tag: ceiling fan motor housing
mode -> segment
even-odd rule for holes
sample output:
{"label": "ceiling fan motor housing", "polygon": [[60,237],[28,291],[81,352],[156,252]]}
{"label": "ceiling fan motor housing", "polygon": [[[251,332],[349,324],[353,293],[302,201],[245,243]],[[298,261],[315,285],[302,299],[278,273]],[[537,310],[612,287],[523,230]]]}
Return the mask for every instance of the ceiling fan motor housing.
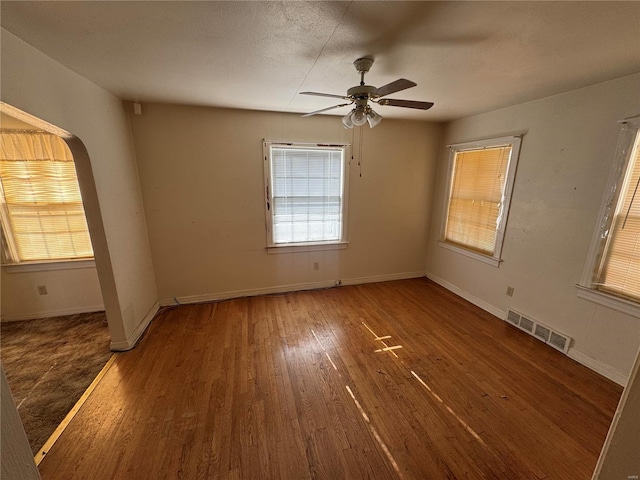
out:
{"label": "ceiling fan motor housing", "polygon": [[347,96],[354,99],[357,104],[359,100],[363,100],[366,104],[366,99],[377,98],[377,88],[373,86],[365,85],[350,87],[347,91]]}

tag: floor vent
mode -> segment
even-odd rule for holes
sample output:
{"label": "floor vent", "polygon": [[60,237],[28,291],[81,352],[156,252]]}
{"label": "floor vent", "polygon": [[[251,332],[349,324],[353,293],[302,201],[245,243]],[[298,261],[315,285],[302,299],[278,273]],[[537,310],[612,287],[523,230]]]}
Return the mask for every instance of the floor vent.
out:
{"label": "floor vent", "polygon": [[535,337],[539,340],[560,351],[567,354],[571,341],[570,337],[556,331],[538,322],[523,315],[516,311],[509,309],[505,321],[511,324]]}

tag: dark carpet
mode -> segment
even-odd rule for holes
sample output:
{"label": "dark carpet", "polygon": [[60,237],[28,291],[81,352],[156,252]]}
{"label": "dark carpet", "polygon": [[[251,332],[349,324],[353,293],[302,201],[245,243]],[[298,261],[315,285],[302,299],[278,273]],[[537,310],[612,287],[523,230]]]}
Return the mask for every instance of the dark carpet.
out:
{"label": "dark carpet", "polygon": [[4,322],[0,323],[0,357],[15,401],[34,455],[36,454],[79,399],[112,355],[109,349],[110,340],[105,313],[98,312],[34,320]]}

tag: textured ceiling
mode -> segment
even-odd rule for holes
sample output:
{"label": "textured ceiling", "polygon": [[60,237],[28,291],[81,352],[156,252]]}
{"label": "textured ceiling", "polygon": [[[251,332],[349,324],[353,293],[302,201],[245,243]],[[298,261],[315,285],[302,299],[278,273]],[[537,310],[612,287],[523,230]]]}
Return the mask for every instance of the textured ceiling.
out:
{"label": "textured ceiling", "polygon": [[[640,2],[561,2],[477,2],[300,2],[236,1],[232,2],[78,1],[19,2],[1,1],[1,26],[76,72],[123,99],[276,111],[305,112],[341,103],[335,99],[298,95],[301,90],[342,94],[360,80],[351,62],[362,55],[374,56],[375,62],[365,81],[377,87],[401,77],[415,81],[418,86],[389,97],[436,102],[429,112],[387,106],[376,108],[382,116],[443,121],[525,102],[640,71]],[[329,113],[345,114],[346,107]]]}

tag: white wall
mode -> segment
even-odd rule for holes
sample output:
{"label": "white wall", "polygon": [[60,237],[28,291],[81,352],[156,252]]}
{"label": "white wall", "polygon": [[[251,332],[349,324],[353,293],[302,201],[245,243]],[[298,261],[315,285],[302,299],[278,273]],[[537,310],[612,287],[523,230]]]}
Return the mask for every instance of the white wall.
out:
{"label": "white wall", "polygon": [[92,239],[100,282],[112,340],[114,348],[129,348],[139,333],[157,304],[157,293],[135,160],[126,113],[122,101],[33,48],[3,28],[1,39],[1,97],[4,102],[67,131],[76,137],[68,142],[73,153]]}
{"label": "white wall", "polygon": [[593,480],[610,480],[636,478],[640,475],[640,446],[638,442],[638,434],[640,430],[640,353],[637,358],[627,386],[624,391],[610,428],[593,476]]}
{"label": "white wall", "polygon": [[[88,312],[100,311],[104,309],[101,292],[95,265],[91,262],[87,267],[70,269],[38,271],[33,272],[3,267],[1,273],[1,304],[2,320],[18,320],[40,318]],[[46,286],[47,295],[39,295],[38,286]]]}
{"label": "white wall", "polygon": [[[597,220],[620,129],[619,120],[640,113],[640,74],[512,107],[455,121],[447,125],[444,145],[526,131],[523,141],[506,232],[503,253],[504,262],[496,268],[440,247],[437,243],[443,207],[448,152],[443,147],[440,154],[434,212],[430,239],[427,269],[428,275],[498,314],[511,307],[572,337],[575,342],[570,355],[622,384],[630,373],[640,342],[640,319],[595,304],[577,297],[575,285],[580,281]],[[516,288],[512,299],[505,294],[507,285]]]}
{"label": "white wall", "polygon": [[[157,282],[161,300],[168,301],[176,297],[183,302],[316,285],[337,280],[362,281],[424,275],[435,163],[440,135],[440,126],[423,122],[384,120],[375,129],[364,128],[362,178],[357,164],[358,150],[350,167],[348,249],[317,252],[270,254],[266,252],[262,139],[351,144],[353,131],[344,129],[338,117],[321,116],[306,118],[291,114],[151,104],[142,104],[142,116],[132,115],[131,119]],[[313,262],[319,262],[319,270],[313,270]]]}
{"label": "white wall", "polygon": [[[72,264],[77,268],[61,270],[49,267],[46,271],[34,271],[30,269],[7,267],[3,266],[0,272],[1,278],[0,284],[1,304],[0,312],[2,320],[16,320],[40,318],[87,312],[99,311],[104,309],[95,263],[91,262],[76,262]],[[4,129],[37,130],[34,126],[14,118],[0,111],[0,127]],[[38,294],[38,286],[45,286],[48,292],[45,296]]]}
{"label": "white wall", "polygon": [[2,453],[0,457],[0,479],[40,480],[40,478],[26,434],[23,427],[2,367],[0,364],[0,392],[1,396],[0,449]]}

